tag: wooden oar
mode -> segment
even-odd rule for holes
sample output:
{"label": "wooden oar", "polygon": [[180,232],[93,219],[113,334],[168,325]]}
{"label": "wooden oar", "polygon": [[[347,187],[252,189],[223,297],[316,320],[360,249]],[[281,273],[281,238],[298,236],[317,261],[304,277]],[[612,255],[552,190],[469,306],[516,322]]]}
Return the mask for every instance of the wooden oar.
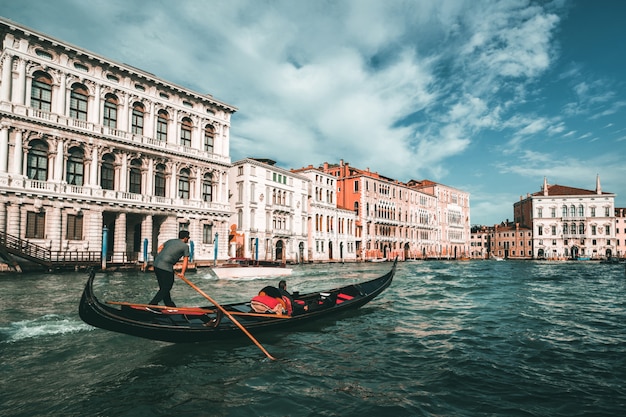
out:
{"label": "wooden oar", "polygon": [[157,305],[149,304],[141,304],[126,302],[106,301],[106,304],[127,306],[131,307],[149,309],[147,308],[158,310],[166,310],[169,312],[177,312],[183,314],[205,314],[214,313],[217,311],[214,309],[208,309],[200,307],[174,307]]}
{"label": "wooden oar", "polygon": [[[166,310],[169,312],[176,312],[182,314],[206,314],[215,313],[217,310],[198,307],[173,307],[149,304],[141,304],[126,302],[106,301],[107,304],[149,309]],[[271,313],[257,313],[233,311],[229,314],[240,316],[245,316],[262,317],[270,319],[273,318],[288,319],[292,318],[291,316]]]}
{"label": "wooden oar", "polygon": [[251,340],[268,358],[272,360],[276,360],[254,337],[242,324],[234,318],[232,314],[225,309],[208,295],[181,274],[177,274],[180,278],[208,300],[214,305],[234,323],[242,332],[248,336]]}

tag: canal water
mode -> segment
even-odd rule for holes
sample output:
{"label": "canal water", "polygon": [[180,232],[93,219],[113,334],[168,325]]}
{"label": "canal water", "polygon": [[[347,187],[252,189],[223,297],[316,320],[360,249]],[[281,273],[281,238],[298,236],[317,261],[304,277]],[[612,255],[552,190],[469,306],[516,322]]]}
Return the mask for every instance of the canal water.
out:
{"label": "canal water", "polygon": [[[58,416],[240,416],[622,416],[626,408],[626,278],[623,264],[471,261],[467,262],[401,262],[393,285],[369,305],[339,320],[260,338],[262,344],[278,361],[270,361],[248,340],[210,344],[177,345],[152,341],[92,328],[79,319],[77,308],[86,277],[85,272],[0,276],[0,415],[5,417]],[[389,263],[297,266],[289,280],[291,290],[325,289],[381,275],[391,267]],[[139,272],[98,274],[96,290],[105,300],[147,302],[157,289],[153,275]],[[187,277],[219,302],[228,303],[251,297],[262,287],[279,279],[217,280],[202,270]],[[172,294],[178,305],[206,305],[206,300],[178,279]]]}

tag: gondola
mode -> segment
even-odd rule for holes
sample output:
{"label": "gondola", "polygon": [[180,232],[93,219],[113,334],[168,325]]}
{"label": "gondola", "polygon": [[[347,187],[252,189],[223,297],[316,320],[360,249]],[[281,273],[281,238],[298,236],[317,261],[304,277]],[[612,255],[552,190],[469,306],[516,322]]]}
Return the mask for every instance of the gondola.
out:
{"label": "gondola", "polygon": [[[214,306],[200,307],[169,307],[121,302],[100,302],[93,292],[94,270],[89,277],[82,295],[79,307],[79,315],[85,323],[103,329],[149,339],[174,343],[208,342],[242,337],[243,333],[228,316]],[[324,291],[292,295],[294,305],[306,306],[291,315],[253,312],[250,301],[221,305],[230,315],[251,333],[255,335],[266,332],[278,332],[294,328],[313,322],[332,318],[365,305],[384,291],[392,282],[396,269],[397,259],[389,272],[377,278],[364,282]]]}

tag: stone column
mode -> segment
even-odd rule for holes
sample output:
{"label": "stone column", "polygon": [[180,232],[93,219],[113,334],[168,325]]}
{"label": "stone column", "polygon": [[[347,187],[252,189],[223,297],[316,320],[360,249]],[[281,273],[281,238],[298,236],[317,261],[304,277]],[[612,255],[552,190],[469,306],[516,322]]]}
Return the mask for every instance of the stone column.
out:
{"label": "stone column", "polygon": [[87,112],[92,114],[92,118],[93,119],[89,120],[89,116],[87,121],[90,121],[95,124],[100,125],[103,123],[100,119],[101,105],[101,88],[100,84],[96,84],[95,89],[93,103],[93,108],[91,112]]}
{"label": "stone column", "polygon": [[8,171],[8,157],[9,149],[8,145],[9,133],[9,129],[8,125],[3,123],[0,127],[0,174],[7,173]]}
{"label": "stone column", "polygon": [[103,208],[91,206],[85,214],[84,219],[84,238],[87,243],[85,250],[101,253],[102,252],[103,216]]}
{"label": "stone column", "polygon": [[170,188],[170,193],[169,197],[174,199],[179,197],[178,196],[178,192],[177,175],[178,164],[176,163],[172,163],[171,175]]}
{"label": "stone column", "polygon": [[217,173],[217,179],[216,194],[215,199],[216,203],[222,203],[223,199],[222,198],[222,193],[223,187],[222,183],[223,177],[223,172],[221,171],[216,171]]}
{"label": "stone column", "polygon": [[154,194],[154,161],[151,157],[148,161],[148,171],[146,183],[146,189],[145,194],[149,196],[153,196]]}
{"label": "stone column", "polygon": [[155,134],[155,122],[156,118],[154,112],[155,114],[155,107],[154,102],[150,102],[149,107],[144,115],[144,124],[143,135],[147,137],[154,138]]}
{"label": "stone column", "polygon": [[46,234],[47,238],[51,241],[51,245],[50,249],[59,251],[63,250],[62,245],[63,228],[62,213],[61,207],[55,206],[46,211]]}
{"label": "stone column", "polygon": [[64,150],[64,143],[62,138],[58,137],[56,138],[57,144],[56,154],[54,160],[54,175],[53,180],[59,182],[63,181],[63,177],[64,157],[65,159]]}
{"label": "stone column", "polygon": [[99,160],[98,147],[97,145],[93,145],[91,153],[90,177],[89,185],[95,188],[98,184],[98,174]]}
{"label": "stone column", "polygon": [[[152,241],[152,237],[153,219],[152,215],[146,215],[143,220],[141,226],[141,255],[140,259],[144,262],[148,262],[153,260],[153,251],[157,250]],[[143,259],[143,245],[144,239],[148,239],[148,254],[147,259]]]}
{"label": "stone column", "polygon": [[122,130],[126,132],[130,132],[131,130],[129,122],[129,112],[130,114],[129,105],[129,98],[128,94],[123,94],[122,99],[122,110],[119,118],[118,129]]}
{"label": "stone column", "polygon": [[0,202],[0,230],[3,230],[8,232],[7,221],[7,206],[9,203],[5,201],[1,201],[3,202]]}
{"label": "stone column", "polygon": [[179,144],[180,141],[178,131],[179,131],[178,116],[178,111],[174,109],[170,109],[170,119],[168,124],[167,141],[168,143]]}
{"label": "stone column", "polygon": [[121,163],[120,172],[119,179],[120,177],[119,191],[123,192],[127,192],[128,188],[127,180],[128,170],[128,157],[126,154],[122,154],[124,155],[121,155]]}
{"label": "stone column", "polygon": [[196,177],[195,196],[193,196],[194,199],[202,201],[202,187],[203,179],[202,170],[198,168],[196,168]]}
{"label": "stone column", "polygon": [[13,155],[13,160],[12,173],[18,175],[23,175],[23,158],[24,154],[23,143],[23,136],[24,130],[17,130],[15,136],[15,145]]}
{"label": "stone column", "polygon": [[2,82],[0,86],[0,101],[5,102],[9,102],[11,98],[12,73],[13,57],[10,55],[6,55],[3,60],[2,65],[2,73],[1,78]]}
{"label": "stone column", "polygon": [[114,256],[123,256],[125,261],[125,255],[127,251],[126,244],[126,212],[119,212],[116,218],[115,224],[113,252],[115,252]]}
{"label": "stone column", "polygon": [[19,59],[18,64],[18,79],[14,85],[13,94],[13,100],[16,104],[25,105],[26,74],[26,61],[23,59]]}
{"label": "stone column", "polygon": [[3,204],[6,208],[6,233],[13,235],[13,236],[24,237],[26,230],[22,231],[21,224],[21,219],[20,206],[18,202],[14,202]]}
{"label": "stone column", "polygon": [[[56,112],[64,116],[67,116],[66,101],[67,91],[66,82],[66,78],[67,78],[65,73],[60,73],[60,83],[57,94],[57,107]],[[51,111],[55,111],[54,107]]]}

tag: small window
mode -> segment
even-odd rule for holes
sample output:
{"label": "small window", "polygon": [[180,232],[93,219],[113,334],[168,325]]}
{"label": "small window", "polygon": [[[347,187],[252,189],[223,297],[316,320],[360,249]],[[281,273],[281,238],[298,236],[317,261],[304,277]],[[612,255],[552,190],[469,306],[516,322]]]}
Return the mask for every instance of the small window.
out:
{"label": "small window", "polygon": [[143,135],[144,121],[144,114],[145,112],[143,104],[137,102],[133,106],[131,125],[131,129],[133,134],[138,135]]}
{"label": "small window", "polygon": [[105,98],[104,109],[103,122],[104,126],[114,129],[117,127],[118,100],[116,96],[112,94],[107,94]]}
{"label": "small window", "polygon": [[82,186],[84,178],[84,153],[82,149],[77,147],[74,147],[69,150],[68,155],[69,153],[66,168],[66,180],[68,184],[73,185]]}
{"label": "small window", "polygon": [[167,142],[167,135],[168,119],[169,117],[167,112],[163,110],[158,112],[157,125],[157,140]]}
{"label": "small window", "polygon": [[103,156],[102,160],[101,169],[101,185],[102,189],[110,190],[114,190],[114,166],[115,158],[112,154],[108,153]]}
{"label": "small window", "polygon": [[145,87],[143,85],[139,84],[135,84],[134,86],[136,90],[141,91],[145,91]]}
{"label": "small window", "polygon": [[27,175],[29,179],[41,181],[47,181],[48,155],[48,147],[46,143],[40,140],[35,140],[30,142],[30,146],[27,157]]}
{"label": "small window", "polygon": [[210,224],[204,224],[203,227],[203,244],[212,244],[213,242],[213,234],[212,229],[213,231],[213,226]]}
{"label": "small window", "polygon": [[70,117],[80,120],[85,121],[87,120],[88,92],[86,87],[80,84],[73,84],[70,99]]}
{"label": "small window", "polygon": [[51,112],[52,94],[52,79],[45,73],[37,71],[34,75],[31,90],[31,108]]}
{"label": "small window", "polygon": [[212,189],[213,185],[212,182],[212,174],[210,173],[206,173],[203,178],[202,190],[203,194],[202,197],[203,201],[207,202],[211,202],[212,200]]}
{"label": "small window", "polygon": [[78,215],[68,214],[67,218],[66,237],[67,240],[82,240],[83,236],[83,218],[82,214]]}
{"label": "small window", "polygon": [[141,184],[142,186],[141,169],[142,163],[140,159],[135,159],[131,161],[130,175],[129,178],[129,192],[136,194],[141,194]]}
{"label": "small window", "polygon": [[88,72],[89,70],[89,68],[83,64],[76,62],[75,61],[74,66],[75,68],[79,70],[84,72]]}
{"label": "small window", "polygon": [[45,212],[27,212],[26,227],[25,238],[43,239],[45,236]]}
{"label": "small window", "polygon": [[215,133],[214,129],[212,125],[208,125],[205,127],[204,134],[204,150],[207,152],[212,154],[214,151],[214,139]]}
{"label": "small window", "polygon": [[119,83],[119,78],[116,76],[112,74],[107,74],[106,77],[108,80],[113,81]]}
{"label": "small window", "polygon": [[36,49],[36,55],[40,57],[45,59],[52,60],[53,58],[53,56],[48,52],[41,49]]}
{"label": "small window", "polygon": [[190,173],[189,169],[182,169],[180,172],[178,182],[179,187],[178,188],[179,194],[179,198],[184,199],[190,199],[190,183],[189,181]]}
{"label": "small window", "polygon": [[156,167],[155,172],[154,195],[156,196],[165,197],[166,184],[165,173],[165,165],[159,163]]}
{"label": "small window", "polygon": [[182,121],[181,126],[181,145],[187,147],[191,147],[192,142],[191,138],[192,130],[192,123],[190,119],[185,117]]}

